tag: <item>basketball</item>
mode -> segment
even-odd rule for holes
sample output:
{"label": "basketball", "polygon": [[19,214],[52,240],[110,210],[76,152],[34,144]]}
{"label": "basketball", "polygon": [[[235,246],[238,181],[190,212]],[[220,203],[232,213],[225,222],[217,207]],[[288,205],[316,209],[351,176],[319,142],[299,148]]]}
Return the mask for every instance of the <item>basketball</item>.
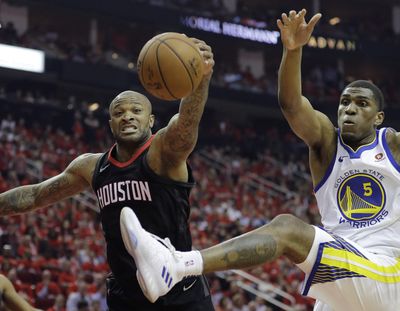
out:
{"label": "basketball", "polygon": [[144,88],[151,94],[156,97],[163,100],[177,100],[189,95],[197,88],[203,76],[204,63],[198,47],[187,37],[179,33],[170,32],[163,33],[154,37],[147,42],[141,50],[138,58],[137,65],[139,79]]}

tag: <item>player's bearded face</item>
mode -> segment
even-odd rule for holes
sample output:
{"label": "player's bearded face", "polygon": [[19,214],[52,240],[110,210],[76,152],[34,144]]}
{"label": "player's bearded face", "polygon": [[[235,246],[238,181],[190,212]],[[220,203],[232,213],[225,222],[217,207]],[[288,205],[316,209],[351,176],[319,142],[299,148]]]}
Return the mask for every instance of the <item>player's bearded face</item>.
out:
{"label": "player's bearded face", "polygon": [[140,103],[133,103],[128,101],[121,104],[116,105],[111,111],[110,127],[114,137],[117,142],[122,143],[132,142],[133,143],[141,143],[149,137],[151,133],[151,128],[154,122],[154,116],[150,112],[150,110],[147,105]]}

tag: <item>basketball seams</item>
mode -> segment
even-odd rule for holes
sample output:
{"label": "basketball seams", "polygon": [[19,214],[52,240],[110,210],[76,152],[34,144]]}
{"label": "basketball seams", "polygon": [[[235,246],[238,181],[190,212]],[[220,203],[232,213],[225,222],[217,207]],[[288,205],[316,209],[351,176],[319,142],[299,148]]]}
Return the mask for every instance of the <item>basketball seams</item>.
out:
{"label": "basketball seams", "polygon": [[[157,47],[156,46],[156,51],[157,67],[159,71],[160,76],[162,80],[166,90],[167,90],[171,97],[175,98],[173,99],[178,99],[170,90],[166,82],[160,66],[159,55],[159,48],[163,42],[158,39],[156,40],[160,42],[159,43]],[[179,59],[182,61],[180,58]]]}
{"label": "basketball seams", "polygon": [[[151,47],[156,43],[158,43],[157,40],[153,40],[155,41],[151,43],[144,52],[143,57],[141,57],[142,62],[140,72],[140,78],[143,84],[145,84],[144,76],[143,75],[144,73],[143,66],[146,59],[146,57]],[[140,60],[140,56],[139,54],[139,58]]]}
{"label": "basketball seams", "polygon": [[139,55],[138,62],[142,66],[138,66],[139,76],[139,80],[148,92],[154,96],[164,100],[176,100],[184,97],[193,92],[200,83],[203,76],[202,59],[201,51],[197,47],[191,40],[182,34],[170,32],[155,36],[146,43]]}
{"label": "basketball seams", "polygon": [[196,51],[199,56],[202,57],[198,49],[192,45],[190,44],[185,40],[178,38],[174,37],[170,38],[165,38],[164,40],[161,36],[161,38],[157,38],[158,41],[160,41],[160,45],[162,43],[170,49],[179,60],[180,60],[184,67],[190,79],[192,87],[192,91],[194,91],[194,82],[191,74],[189,69],[184,61],[174,49],[171,45],[166,42],[168,40],[176,40],[181,42],[192,48],[192,49]]}

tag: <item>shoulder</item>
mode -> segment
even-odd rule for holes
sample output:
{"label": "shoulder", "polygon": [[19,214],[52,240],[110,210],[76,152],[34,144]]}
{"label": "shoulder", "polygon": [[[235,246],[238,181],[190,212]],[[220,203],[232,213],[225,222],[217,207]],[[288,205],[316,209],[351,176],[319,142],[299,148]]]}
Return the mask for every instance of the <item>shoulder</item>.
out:
{"label": "shoulder", "polygon": [[389,148],[390,152],[397,163],[400,164],[400,133],[395,130],[389,127],[386,131],[386,141]]}
{"label": "shoulder", "polygon": [[102,155],[102,153],[87,153],[80,155],[77,157],[70,163],[65,171],[72,174],[81,176],[87,180],[89,182],[91,182],[97,162]]}
{"label": "shoulder", "polygon": [[386,133],[386,139],[388,143],[399,143],[400,141],[400,132],[397,132],[395,129],[391,128],[387,128]]}
{"label": "shoulder", "polygon": [[99,159],[102,155],[101,153],[87,153],[80,155],[73,160],[70,164],[69,167],[72,169],[79,169],[85,167],[94,167]]}

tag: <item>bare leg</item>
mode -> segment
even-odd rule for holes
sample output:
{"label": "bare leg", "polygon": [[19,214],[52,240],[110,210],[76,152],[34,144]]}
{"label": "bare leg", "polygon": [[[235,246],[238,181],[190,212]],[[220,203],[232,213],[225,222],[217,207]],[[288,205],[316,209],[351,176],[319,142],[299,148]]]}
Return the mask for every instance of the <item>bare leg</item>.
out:
{"label": "bare leg", "polygon": [[271,261],[282,255],[286,255],[291,260],[295,263],[301,263],[306,259],[313,243],[315,232],[314,228],[296,217],[288,215],[280,215],[268,224],[264,226],[245,234],[201,251],[204,267],[203,273],[232,269],[241,269]]}
{"label": "bare leg", "polygon": [[135,261],[137,268],[137,277],[141,288],[146,297],[152,302],[156,301],[161,296],[166,294],[174,285],[185,277],[221,270],[247,268],[264,262],[273,260],[282,255],[286,256],[296,264],[305,261],[313,243],[315,231],[312,226],[291,215],[281,215],[277,217],[267,225],[238,237],[204,250],[198,251],[181,252],[174,249],[168,240],[158,238],[144,230],[132,209],[126,207],[121,210],[120,222],[122,239],[127,250]]}

